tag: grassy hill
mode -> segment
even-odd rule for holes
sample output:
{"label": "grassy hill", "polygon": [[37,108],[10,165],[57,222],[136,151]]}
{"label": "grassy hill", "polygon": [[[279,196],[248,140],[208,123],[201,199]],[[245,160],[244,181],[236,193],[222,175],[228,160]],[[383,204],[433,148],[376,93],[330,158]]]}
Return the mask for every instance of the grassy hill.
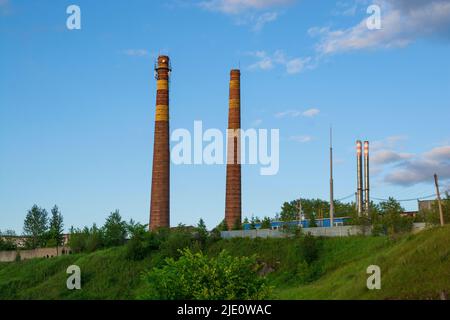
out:
{"label": "grassy hill", "polygon": [[[210,245],[206,250],[209,255],[217,255],[223,248],[238,256],[256,254],[259,261],[265,264],[269,283],[274,287],[273,298],[280,299],[438,299],[442,291],[450,293],[450,226],[428,230],[415,235],[409,235],[393,240],[383,237],[357,237],[322,239],[315,242],[318,252],[316,259],[306,265],[304,259],[304,249],[299,243],[299,239],[245,239],[221,240]],[[0,263],[0,299],[136,299],[146,288],[140,276],[143,271],[161,264],[162,257],[156,252],[140,262],[125,259],[125,247],[118,247],[87,254],[70,255],[51,259],[41,259],[10,263]],[[66,289],[66,268],[73,264],[80,266],[82,273],[82,290],[70,291]],[[366,270],[369,265],[377,265],[381,267],[382,275],[382,290],[369,291],[366,287]]]}

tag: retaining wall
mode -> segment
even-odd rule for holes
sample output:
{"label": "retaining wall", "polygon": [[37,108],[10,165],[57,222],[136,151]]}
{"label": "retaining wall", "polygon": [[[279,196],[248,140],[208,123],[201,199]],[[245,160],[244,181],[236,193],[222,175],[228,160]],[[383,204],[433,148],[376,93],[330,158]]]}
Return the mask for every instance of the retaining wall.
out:
{"label": "retaining wall", "polygon": [[65,247],[58,248],[58,254],[56,248],[40,248],[32,250],[5,251],[0,251],[0,262],[12,262],[16,260],[17,254],[20,254],[20,259],[25,260],[37,258],[50,258],[63,255],[63,251],[65,255],[70,252],[70,248]]}

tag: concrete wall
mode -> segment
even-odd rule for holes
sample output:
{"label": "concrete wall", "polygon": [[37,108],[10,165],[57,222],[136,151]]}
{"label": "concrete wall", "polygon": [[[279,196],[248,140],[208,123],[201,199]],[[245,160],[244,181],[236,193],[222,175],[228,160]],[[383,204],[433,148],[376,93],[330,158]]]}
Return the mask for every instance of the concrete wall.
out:
{"label": "concrete wall", "polygon": [[66,247],[59,247],[57,255],[57,248],[42,248],[31,250],[6,251],[0,251],[0,262],[11,262],[15,261],[17,255],[19,252],[21,260],[25,260],[37,258],[50,258],[63,255],[63,250],[65,255],[69,253],[70,249]]}
{"label": "concrete wall", "polygon": [[[308,228],[302,228],[303,233],[309,233],[314,236],[329,237],[342,237],[358,235],[371,235],[371,230],[364,231],[360,226],[337,226],[332,228],[328,227]],[[221,237],[226,239],[235,238],[241,238],[245,237],[252,238],[280,238],[287,237],[290,235],[279,230],[262,229],[257,230],[248,230],[226,231],[221,231]],[[414,223],[412,231],[414,234],[426,228],[425,223]]]}
{"label": "concrete wall", "polygon": [[427,228],[426,223],[415,223],[413,224],[412,233],[416,233],[421,231]]}
{"label": "concrete wall", "polygon": [[339,226],[335,227],[331,227],[307,228],[303,230],[305,233],[309,233],[314,236],[329,237],[342,237],[360,235],[371,235],[371,230],[369,229],[364,231],[363,227],[357,226]]}
{"label": "concrete wall", "polygon": [[[357,226],[337,226],[332,228],[328,227],[308,228],[302,228],[303,233],[309,233],[314,236],[333,237],[341,237],[346,236],[363,234],[363,230]],[[222,238],[228,239],[231,238],[241,238],[245,237],[254,238],[281,238],[290,236],[288,234],[278,230],[262,229],[257,230],[246,230],[226,231],[222,231],[221,234]],[[365,233],[370,235],[370,231]]]}

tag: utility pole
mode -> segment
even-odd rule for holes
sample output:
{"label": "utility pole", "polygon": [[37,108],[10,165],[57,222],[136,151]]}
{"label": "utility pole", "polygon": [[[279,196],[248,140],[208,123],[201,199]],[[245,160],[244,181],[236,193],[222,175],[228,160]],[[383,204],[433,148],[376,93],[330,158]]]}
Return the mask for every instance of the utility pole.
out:
{"label": "utility pole", "polygon": [[330,125],[330,227],[334,227],[334,189],[333,170],[333,147],[332,132],[332,128]]}
{"label": "utility pole", "polygon": [[444,223],[444,218],[442,204],[441,200],[439,186],[437,173],[436,175],[435,173],[434,177],[436,189],[436,193],[438,201],[439,212],[440,216],[440,220],[441,226],[444,226],[445,222]]}

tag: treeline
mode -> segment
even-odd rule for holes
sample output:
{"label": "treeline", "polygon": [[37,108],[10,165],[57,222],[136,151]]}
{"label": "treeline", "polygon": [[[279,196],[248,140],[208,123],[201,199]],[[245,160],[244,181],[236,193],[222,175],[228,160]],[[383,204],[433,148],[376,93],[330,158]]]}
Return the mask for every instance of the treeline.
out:
{"label": "treeline", "polygon": [[135,223],[132,219],[128,223],[122,219],[119,210],[110,213],[102,227],[98,227],[95,223],[90,228],[86,226],[82,229],[71,227],[69,238],[69,246],[74,253],[87,252],[92,252],[99,249],[124,245],[129,235],[133,234],[135,230],[141,228],[142,225]]}
{"label": "treeline", "polygon": [[179,256],[178,250],[184,248],[189,248],[195,251],[203,249],[210,243],[220,239],[220,231],[216,228],[209,233],[202,218],[196,227],[186,226],[181,224],[174,228],[163,228],[153,231],[148,231],[148,225],[144,225],[133,221],[127,222],[122,219],[118,210],[109,215],[102,227],[93,226],[80,229],[70,228],[69,246],[74,253],[91,252],[102,249],[119,246],[126,245],[127,257],[133,260],[139,260],[144,258],[154,251],[160,252],[162,256],[166,256],[175,257]]}
{"label": "treeline", "polygon": [[[21,247],[25,249],[33,249],[47,247],[58,247],[63,245],[64,237],[63,232],[64,228],[63,221],[63,217],[59,209],[56,205],[51,209],[51,214],[49,215],[46,209],[34,205],[28,212],[24,221],[22,243]],[[0,250],[17,250],[19,238],[14,231],[8,231],[4,233],[0,233]]]}
{"label": "treeline", "polygon": [[[301,217],[310,220],[310,226],[317,226],[316,219],[329,218],[329,210],[330,206],[329,202],[321,199],[303,199],[299,200],[295,200],[284,202],[279,213],[276,213],[274,217],[270,217],[266,216],[262,218],[253,215],[249,218],[245,217],[242,224],[248,224],[251,229],[255,229],[255,224],[261,224],[261,229],[267,229],[271,227],[271,223],[275,221],[280,221],[287,222],[297,220]],[[338,201],[334,201],[335,213],[335,217],[349,217],[354,215],[355,211],[355,207],[353,203],[345,203]],[[233,229],[237,229],[235,226]]]}
{"label": "treeline", "polygon": [[14,239],[16,235],[15,231],[11,230],[7,230],[3,233],[0,229],[0,251],[11,251],[16,250],[17,247],[15,242]]}
{"label": "treeline", "polygon": [[[343,203],[339,201],[334,201],[335,217],[349,217],[348,225],[356,225],[371,226],[374,234],[393,234],[411,231],[414,222],[424,222],[430,225],[439,225],[440,221],[439,212],[437,201],[433,204],[431,210],[423,210],[414,216],[404,216],[405,210],[398,201],[393,198],[387,200],[379,203],[370,202],[370,213],[369,217],[359,217],[356,210],[356,205],[354,202],[348,203]],[[272,222],[277,221],[287,222],[297,220],[301,217],[309,220],[309,227],[317,227],[317,219],[329,218],[330,206],[330,202],[319,199],[303,199],[284,202],[279,213],[272,218],[267,216],[262,218],[251,216],[251,218],[246,217],[243,221],[243,225],[249,225],[249,229],[255,229],[257,224],[260,224],[262,229],[269,229]],[[442,202],[445,223],[450,223],[450,196],[447,192]],[[234,231],[240,229],[240,226],[233,226]],[[227,228],[219,228],[224,230]]]}
{"label": "treeline", "polygon": [[[423,210],[419,213],[422,220],[428,224],[433,225],[439,225],[440,223],[440,216],[438,202],[437,200],[432,203],[431,209],[427,209]],[[445,223],[448,224],[450,223],[450,196],[449,192],[446,192],[444,197],[442,200],[442,207],[444,219]]]}

